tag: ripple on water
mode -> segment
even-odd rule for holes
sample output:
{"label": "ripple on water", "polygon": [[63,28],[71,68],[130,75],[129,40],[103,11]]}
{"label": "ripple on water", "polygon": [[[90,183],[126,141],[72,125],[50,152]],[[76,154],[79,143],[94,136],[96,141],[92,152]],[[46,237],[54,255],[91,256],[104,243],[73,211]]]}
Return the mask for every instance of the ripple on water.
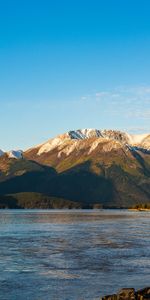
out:
{"label": "ripple on water", "polygon": [[0,210],[0,299],[5,300],[20,299],[25,300],[29,299],[36,300],[60,299],[67,300],[97,300],[101,295],[114,292],[118,289],[125,286],[133,286],[137,289],[149,284],[150,272],[150,245],[149,218],[150,214],[148,212],[142,213],[114,210],[100,211],[49,211],[33,210],[6,211]]}

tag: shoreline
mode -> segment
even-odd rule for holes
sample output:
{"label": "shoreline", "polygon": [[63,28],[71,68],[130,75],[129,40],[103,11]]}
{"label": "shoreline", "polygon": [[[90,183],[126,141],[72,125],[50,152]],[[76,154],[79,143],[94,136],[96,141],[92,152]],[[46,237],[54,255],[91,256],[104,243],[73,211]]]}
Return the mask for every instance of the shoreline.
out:
{"label": "shoreline", "polygon": [[143,212],[148,211],[150,211],[150,208],[130,208],[127,210],[132,211],[137,211],[135,212],[139,211]]}
{"label": "shoreline", "polygon": [[81,210],[86,211],[84,210],[99,211],[104,211],[109,210],[120,211],[125,211],[123,210],[134,212],[149,212],[150,210],[150,209],[142,208],[116,208],[112,207],[98,208],[100,209],[96,208],[88,207],[83,208],[79,208],[71,207],[73,208],[67,207],[59,207],[55,208],[49,207],[0,207],[0,210],[55,210],[66,210],[70,211],[74,210],[76,211]]}
{"label": "shoreline", "polygon": [[122,288],[118,293],[110,295],[108,295],[101,297],[101,300],[143,300],[150,299],[150,287],[146,287],[144,288],[136,291],[134,288]]}

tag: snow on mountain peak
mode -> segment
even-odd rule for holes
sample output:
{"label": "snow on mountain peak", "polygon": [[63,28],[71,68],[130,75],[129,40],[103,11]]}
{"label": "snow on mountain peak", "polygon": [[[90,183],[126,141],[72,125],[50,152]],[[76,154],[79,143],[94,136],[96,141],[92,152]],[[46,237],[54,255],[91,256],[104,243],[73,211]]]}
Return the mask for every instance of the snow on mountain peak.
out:
{"label": "snow on mountain peak", "polygon": [[22,159],[23,157],[23,151],[21,150],[12,150],[8,152],[7,153],[7,154],[9,158]]}
{"label": "snow on mountain peak", "polygon": [[145,139],[146,138],[150,135],[148,134],[141,134],[137,135],[129,134],[131,135],[128,134],[129,139],[129,143],[133,145],[142,143]]}
{"label": "snow on mountain peak", "polygon": [[4,155],[5,154],[4,151],[3,152],[0,148],[0,157]]}
{"label": "snow on mountain peak", "polygon": [[7,155],[8,158],[22,159],[23,157],[23,151],[21,150],[13,150],[6,152],[5,152],[0,149],[0,157],[4,156],[2,155]]}
{"label": "snow on mountain peak", "polygon": [[92,129],[77,129],[79,130],[69,131],[68,133],[71,139],[85,139],[95,137],[102,137],[102,134],[100,130]]}
{"label": "snow on mountain peak", "polygon": [[[150,135],[148,134],[135,135],[126,133],[127,132],[123,132],[116,130],[108,130],[88,129],[80,129],[76,130],[72,130],[66,133],[49,140],[45,143],[41,145],[39,145],[37,155],[42,155],[43,153],[47,153],[57,148],[59,153],[58,156],[61,156],[62,152],[68,155],[76,149],[80,149],[85,146],[82,144],[82,140],[86,140],[91,139],[89,143],[90,147],[89,153],[90,153],[96,149],[100,143],[104,141],[104,139],[108,141],[114,141],[113,147],[117,146],[116,147],[128,145],[131,148],[137,147],[149,150],[150,148]],[[116,141],[119,144],[115,145]],[[110,145],[109,148],[111,148]]]}
{"label": "snow on mountain peak", "polygon": [[63,134],[65,135],[60,135],[53,139],[51,139],[42,145],[41,146],[39,149],[38,153],[36,154],[41,155],[42,153],[46,153],[51,151],[63,143],[64,141],[69,139],[69,138],[68,134]]}
{"label": "snow on mountain peak", "polygon": [[[36,154],[39,156],[45,153],[47,153],[57,148],[59,158],[63,153],[67,156],[74,151],[84,149],[86,142],[86,147],[89,147],[88,154],[94,151],[99,145],[99,144],[104,142],[104,140],[111,143],[102,148],[105,151],[110,151],[111,148],[121,147],[126,145],[129,150],[134,150],[150,151],[150,134],[142,134],[138,135],[130,134],[116,130],[107,130],[89,129],[85,128],[85,129],[72,130],[66,133],[57,136],[47,141],[47,142],[32,148],[26,151],[26,153],[31,151],[37,148]],[[0,150],[0,157],[7,153],[8,158],[21,159],[23,158],[23,150],[12,150],[8,152],[3,152],[5,151]],[[86,140],[90,140],[89,142]],[[82,141],[85,140],[85,142]],[[113,140],[113,145],[112,143]]]}
{"label": "snow on mountain peak", "polygon": [[[98,137],[102,136],[100,133],[100,131],[93,129],[77,129],[79,130],[70,131],[64,134],[60,135],[53,139],[48,140],[47,142],[40,146],[39,150],[37,154],[40,155],[44,153],[50,152],[51,151],[56,148],[60,146],[65,142],[67,142],[71,140],[82,140],[87,139],[93,137]],[[72,149],[74,148],[73,146]]]}

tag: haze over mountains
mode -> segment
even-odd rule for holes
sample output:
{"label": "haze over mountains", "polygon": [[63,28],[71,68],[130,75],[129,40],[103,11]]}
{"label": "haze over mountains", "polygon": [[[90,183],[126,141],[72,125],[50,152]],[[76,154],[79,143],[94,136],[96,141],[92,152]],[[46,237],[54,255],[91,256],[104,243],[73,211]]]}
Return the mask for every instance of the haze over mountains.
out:
{"label": "haze over mountains", "polygon": [[32,148],[24,152],[20,150],[7,152],[0,151],[0,203],[1,207],[41,207],[45,208],[76,207],[130,207],[136,204],[145,203],[150,203],[150,134],[133,135],[123,132],[112,130],[82,129],[67,132]]}

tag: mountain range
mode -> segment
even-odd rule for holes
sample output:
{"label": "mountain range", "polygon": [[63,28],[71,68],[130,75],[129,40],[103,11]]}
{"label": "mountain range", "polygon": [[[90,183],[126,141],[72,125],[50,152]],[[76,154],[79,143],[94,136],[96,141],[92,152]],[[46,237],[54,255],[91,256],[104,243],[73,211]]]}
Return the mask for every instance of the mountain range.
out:
{"label": "mountain range", "polygon": [[7,152],[0,150],[0,207],[3,208],[67,208],[98,208],[102,207],[107,208],[126,208],[134,206],[138,204],[150,204],[150,134],[133,135],[128,133],[115,130],[82,129],[80,130],[73,130],[58,136],[32,148],[25,151],[18,150],[14,150]]}

